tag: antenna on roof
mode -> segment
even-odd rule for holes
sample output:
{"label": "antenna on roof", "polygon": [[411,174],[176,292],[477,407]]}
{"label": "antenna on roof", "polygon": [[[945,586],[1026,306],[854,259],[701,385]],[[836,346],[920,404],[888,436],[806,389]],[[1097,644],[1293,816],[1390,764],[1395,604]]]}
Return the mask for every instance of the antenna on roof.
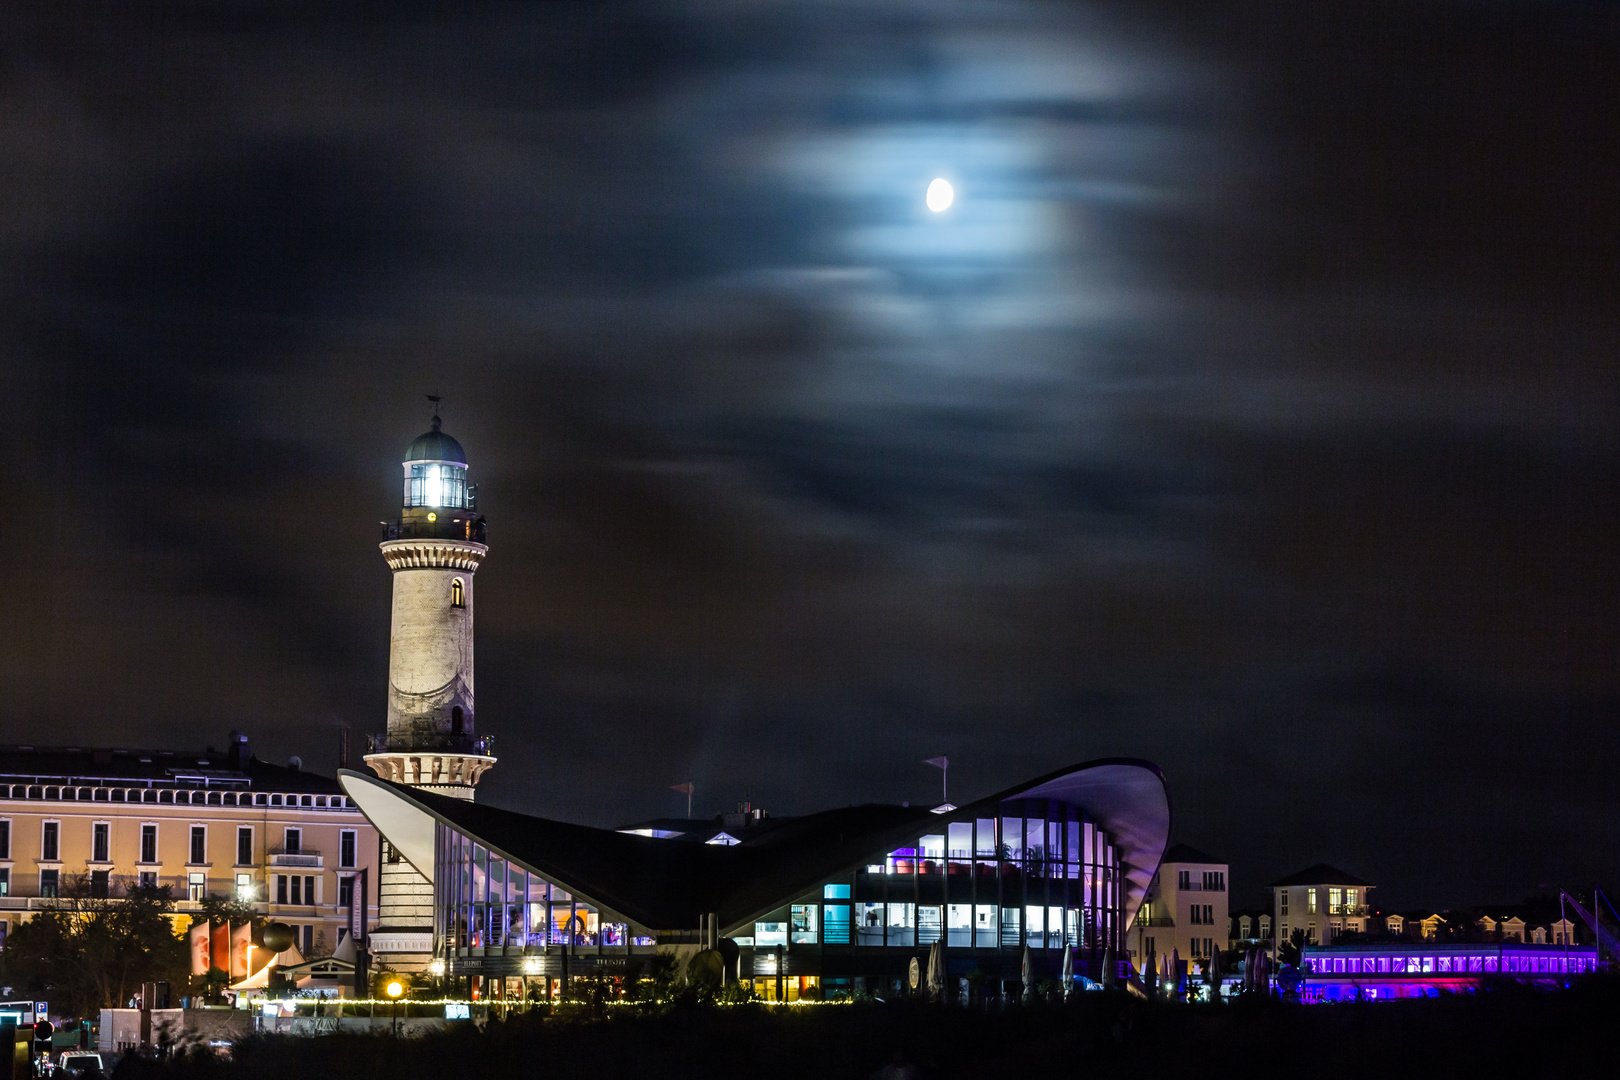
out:
{"label": "antenna on roof", "polygon": [[428,401],[432,403],[432,416],[431,420],[432,428],[436,431],[440,429],[441,423],[438,406],[442,399],[441,395],[435,394],[427,394],[426,397]]}

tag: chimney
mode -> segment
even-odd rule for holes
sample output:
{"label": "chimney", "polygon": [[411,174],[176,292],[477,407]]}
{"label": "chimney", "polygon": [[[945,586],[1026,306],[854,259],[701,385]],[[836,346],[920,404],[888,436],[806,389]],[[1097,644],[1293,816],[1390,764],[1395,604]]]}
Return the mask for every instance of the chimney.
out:
{"label": "chimney", "polygon": [[228,762],[232,768],[241,769],[246,769],[251,757],[251,753],[248,736],[242,732],[233,730],[229,736]]}

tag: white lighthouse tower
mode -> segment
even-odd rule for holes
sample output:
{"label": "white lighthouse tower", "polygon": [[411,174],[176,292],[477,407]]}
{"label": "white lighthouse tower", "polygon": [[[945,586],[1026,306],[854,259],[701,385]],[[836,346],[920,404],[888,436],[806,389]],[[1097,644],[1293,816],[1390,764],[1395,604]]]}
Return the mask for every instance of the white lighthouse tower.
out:
{"label": "white lighthouse tower", "polygon": [[[410,445],[403,462],[402,508],[397,523],[385,523],[381,552],[393,574],[387,733],[369,737],[365,762],[382,778],[459,798],[473,800],[475,785],[495,762],[491,737],[477,735],[474,687],[474,575],[487,552],[485,519],[478,514],[476,486],[467,483],[468,462],[459,442],[441,430],[436,404],[430,428]],[[401,972],[425,969],[432,952],[432,867],[412,867],[384,840],[378,889],[378,926],[370,936],[378,965]]]}

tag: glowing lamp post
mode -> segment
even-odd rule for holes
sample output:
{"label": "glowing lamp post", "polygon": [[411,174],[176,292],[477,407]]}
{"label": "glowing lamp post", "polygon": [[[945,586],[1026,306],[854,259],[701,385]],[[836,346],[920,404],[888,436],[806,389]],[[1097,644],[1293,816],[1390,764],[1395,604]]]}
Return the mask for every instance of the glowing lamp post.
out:
{"label": "glowing lamp post", "polygon": [[385,993],[392,1000],[393,1020],[393,1033],[397,1038],[398,1030],[398,1001],[404,990],[402,983],[396,979],[390,981],[385,988]]}

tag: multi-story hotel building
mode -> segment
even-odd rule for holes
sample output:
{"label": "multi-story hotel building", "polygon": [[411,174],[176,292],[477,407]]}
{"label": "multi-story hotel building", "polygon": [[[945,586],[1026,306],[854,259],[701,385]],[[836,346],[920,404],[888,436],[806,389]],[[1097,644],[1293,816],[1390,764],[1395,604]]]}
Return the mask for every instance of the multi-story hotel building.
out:
{"label": "multi-story hotel building", "polygon": [[379,848],[378,833],[332,779],[302,770],[295,761],[283,767],[253,758],[246,736],[234,734],[225,752],[26,746],[0,746],[0,937],[58,897],[79,889],[90,896],[115,896],[133,884],[167,885],[176,897],[178,914],[193,913],[207,895],[228,895],[253,904],[258,912],[291,925],[304,954],[328,952],[348,924],[354,878],[366,869],[375,882]]}
{"label": "multi-story hotel building", "polygon": [[1140,971],[1157,970],[1159,956],[1174,954],[1188,963],[1187,972],[1201,975],[1205,964],[1219,951],[1227,947],[1229,919],[1227,881],[1229,864],[1188,845],[1178,844],[1169,848],[1148,890],[1130,936],[1134,961]]}
{"label": "multi-story hotel building", "polygon": [[1369,898],[1373,885],[1327,864],[1316,865],[1271,883],[1277,942],[1289,942],[1295,931],[1303,931],[1305,944],[1329,945],[1342,933],[1361,933],[1368,930]]}

